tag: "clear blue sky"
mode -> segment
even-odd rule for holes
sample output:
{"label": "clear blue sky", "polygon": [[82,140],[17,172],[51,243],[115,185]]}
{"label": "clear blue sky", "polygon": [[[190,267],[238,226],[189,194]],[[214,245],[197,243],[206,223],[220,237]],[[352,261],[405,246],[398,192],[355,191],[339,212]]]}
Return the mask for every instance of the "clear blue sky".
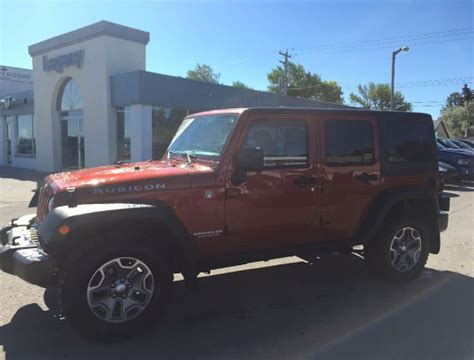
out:
{"label": "clear blue sky", "polygon": [[[455,79],[473,76],[473,2],[469,0],[429,1],[340,1],[232,2],[228,1],[206,2],[163,2],[148,0],[89,1],[85,0],[51,1],[26,1],[0,0],[0,64],[31,68],[31,59],[27,52],[27,46],[40,41],[100,20],[106,20],[148,31],[152,35],[147,50],[147,70],[172,75],[185,76],[187,70],[199,63],[210,64],[221,76],[221,82],[228,85],[237,79],[259,90],[265,90],[267,85],[266,73],[279,62],[278,50],[289,48],[294,52],[293,60],[304,65],[307,70],[320,74],[324,80],[335,80],[341,85],[348,103],[350,91],[355,91],[358,83],[390,82],[391,51],[405,44],[411,47],[410,51],[397,56],[397,82],[432,81],[427,83],[414,83],[423,87],[400,88],[417,111],[429,112],[436,118],[442,103],[450,93],[461,89],[461,83],[449,84]],[[439,79],[452,79],[439,86],[426,86]],[[449,33],[443,32],[466,28],[472,29]],[[372,44],[363,41],[386,39]],[[435,33],[416,38],[411,35]]]}

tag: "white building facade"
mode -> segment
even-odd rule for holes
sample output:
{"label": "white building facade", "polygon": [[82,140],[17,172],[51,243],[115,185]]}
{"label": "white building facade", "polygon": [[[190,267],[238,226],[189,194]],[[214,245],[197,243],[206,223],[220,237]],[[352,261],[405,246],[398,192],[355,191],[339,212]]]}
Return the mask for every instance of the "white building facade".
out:
{"label": "white building facade", "polygon": [[[30,74],[31,78],[20,87],[5,76],[0,78],[0,98],[0,165],[16,166],[50,172],[109,164],[119,161],[135,161],[160,158],[184,116],[191,113],[214,108],[260,106],[290,106],[335,107],[339,105],[280,96],[257,91],[241,89],[146,72],[146,47],[150,36],[147,32],[104,21],[29,46],[29,53],[32,58],[33,70],[16,69],[17,73]],[[0,67],[0,69],[11,69],[10,76],[15,68]]]}

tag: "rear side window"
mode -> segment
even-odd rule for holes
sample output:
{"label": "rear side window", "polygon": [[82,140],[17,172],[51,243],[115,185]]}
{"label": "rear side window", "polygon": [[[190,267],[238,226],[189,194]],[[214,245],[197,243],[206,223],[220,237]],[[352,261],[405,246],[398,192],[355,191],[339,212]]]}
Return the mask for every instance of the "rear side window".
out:
{"label": "rear side window", "polygon": [[307,128],[305,120],[256,120],[250,126],[244,144],[244,148],[248,149],[253,148],[261,148],[264,152],[264,168],[270,168],[293,167],[306,167],[308,163],[307,140]]}
{"label": "rear side window", "polygon": [[368,164],[374,161],[373,131],[371,122],[367,120],[327,120],[324,125],[325,141],[326,164],[332,165]]}
{"label": "rear side window", "polygon": [[433,160],[435,156],[433,148],[433,142],[434,136],[431,124],[427,121],[410,119],[411,120],[395,119],[387,119],[385,125],[386,139],[386,157],[390,163],[428,162]]}

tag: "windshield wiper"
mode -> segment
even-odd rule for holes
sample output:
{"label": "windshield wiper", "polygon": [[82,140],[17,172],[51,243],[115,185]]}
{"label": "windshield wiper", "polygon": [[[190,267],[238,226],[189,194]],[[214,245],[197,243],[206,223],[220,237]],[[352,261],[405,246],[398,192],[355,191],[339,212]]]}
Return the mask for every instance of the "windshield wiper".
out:
{"label": "windshield wiper", "polygon": [[191,164],[193,159],[194,159],[194,160],[198,158],[199,157],[195,155],[190,153],[191,152],[187,152],[185,153],[187,157],[188,164]]}
{"label": "windshield wiper", "polygon": [[168,150],[167,155],[167,160],[170,161],[173,155],[177,155],[186,156],[186,161],[187,159],[188,164],[191,164],[193,159],[197,159],[199,157],[189,152],[183,151],[185,152],[179,152]]}
{"label": "windshield wiper", "polygon": [[179,152],[168,150],[167,153],[167,160],[170,161],[173,157],[173,155],[178,155],[182,156],[187,154],[183,152]]}

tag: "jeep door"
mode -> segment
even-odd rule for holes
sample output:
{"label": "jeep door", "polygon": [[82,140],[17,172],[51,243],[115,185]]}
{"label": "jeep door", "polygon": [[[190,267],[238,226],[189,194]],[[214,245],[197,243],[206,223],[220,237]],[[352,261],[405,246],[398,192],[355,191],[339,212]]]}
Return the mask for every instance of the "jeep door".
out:
{"label": "jeep door", "polygon": [[353,235],[369,204],[379,191],[380,179],[380,158],[377,133],[377,123],[374,116],[360,115],[343,115],[335,113],[320,116],[321,128],[320,137],[321,167],[321,192],[319,201],[320,211],[321,235],[326,240],[341,240],[349,238]]}
{"label": "jeep door", "polygon": [[229,249],[243,251],[270,248],[291,246],[313,241],[317,236],[318,227],[316,220],[316,190],[317,174],[316,148],[309,134],[316,134],[315,126],[309,115],[265,114],[260,113],[251,115],[247,118],[236,150],[262,148],[264,153],[264,169],[260,171],[246,171],[246,180],[239,184],[233,183],[231,177],[234,172],[232,163],[226,174],[226,243]]}

